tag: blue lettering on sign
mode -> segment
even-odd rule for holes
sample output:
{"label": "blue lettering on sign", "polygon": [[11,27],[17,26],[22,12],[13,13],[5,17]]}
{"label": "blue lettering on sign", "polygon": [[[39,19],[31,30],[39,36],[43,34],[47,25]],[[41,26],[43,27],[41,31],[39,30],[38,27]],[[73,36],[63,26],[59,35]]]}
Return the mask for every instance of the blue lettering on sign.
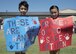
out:
{"label": "blue lettering on sign", "polygon": [[29,20],[27,19],[19,19],[17,20],[12,20],[14,21],[10,20],[8,21],[7,22],[10,28],[11,27],[16,26],[14,27],[19,26],[28,26],[29,24]]}
{"label": "blue lettering on sign", "polygon": [[14,27],[16,28],[11,28],[7,29],[7,34],[20,34],[19,27]]}
{"label": "blue lettering on sign", "polygon": [[[9,51],[23,51],[26,50],[28,47],[34,43],[36,36],[38,34],[38,31],[39,31],[39,22],[38,22],[38,17],[17,17],[17,18],[10,18],[10,19],[6,19],[4,20],[4,34],[5,34],[5,37],[7,41],[6,42],[7,42],[7,47]],[[28,19],[28,18],[30,18]],[[11,42],[9,43],[9,42]],[[11,44],[10,44],[11,43]],[[9,45],[9,46],[8,46]]]}
{"label": "blue lettering on sign", "polygon": [[19,43],[16,43],[16,49],[18,49],[18,47]]}
{"label": "blue lettering on sign", "polygon": [[13,21],[7,21],[7,22],[9,26],[9,27],[16,26],[16,24],[15,20]]}
{"label": "blue lettering on sign", "polygon": [[27,38],[25,38],[25,34],[23,35],[18,35],[17,37],[17,41],[23,41]]}
{"label": "blue lettering on sign", "polygon": [[17,28],[10,28],[11,32],[11,34],[20,34],[19,29],[19,27],[15,27]]}

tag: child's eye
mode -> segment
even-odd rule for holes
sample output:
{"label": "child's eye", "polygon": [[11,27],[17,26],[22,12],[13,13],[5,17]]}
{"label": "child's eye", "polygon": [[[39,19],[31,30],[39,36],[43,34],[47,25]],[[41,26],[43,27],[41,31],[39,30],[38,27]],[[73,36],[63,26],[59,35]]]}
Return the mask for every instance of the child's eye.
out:
{"label": "child's eye", "polygon": [[21,8],[21,10],[28,10],[25,8]]}
{"label": "child's eye", "polygon": [[23,9],[26,10],[28,9]]}
{"label": "child's eye", "polygon": [[24,8],[21,8],[22,11]]}

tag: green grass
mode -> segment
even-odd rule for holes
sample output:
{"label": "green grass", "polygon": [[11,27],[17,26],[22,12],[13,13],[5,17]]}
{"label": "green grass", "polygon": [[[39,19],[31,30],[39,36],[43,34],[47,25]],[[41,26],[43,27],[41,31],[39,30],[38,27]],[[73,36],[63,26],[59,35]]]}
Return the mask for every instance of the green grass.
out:
{"label": "green grass", "polygon": [[68,47],[61,49],[60,54],[76,54],[76,34],[73,34],[72,39],[72,45]]}
{"label": "green grass", "polygon": [[[72,45],[68,47],[64,48],[60,50],[60,54],[76,54],[76,34],[73,34],[72,38],[73,36],[72,41]],[[29,48],[26,52],[26,54],[49,54],[49,51],[40,51],[39,48],[38,39],[36,38],[35,44],[34,44],[31,46]],[[9,52],[6,50],[5,39],[3,35],[3,31],[0,31],[0,54],[16,54],[13,52]]]}

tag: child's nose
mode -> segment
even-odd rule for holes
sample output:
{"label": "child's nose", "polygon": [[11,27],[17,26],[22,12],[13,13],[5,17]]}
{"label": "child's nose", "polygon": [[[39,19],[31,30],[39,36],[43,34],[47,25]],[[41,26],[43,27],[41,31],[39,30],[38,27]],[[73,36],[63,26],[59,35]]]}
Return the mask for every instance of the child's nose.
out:
{"label": "child's nose", "polygon": [[54,12],[53,15],[56,15]]}
{"label": "child's nose", "polygon": [[24,9],[21,11],[26,11]]}

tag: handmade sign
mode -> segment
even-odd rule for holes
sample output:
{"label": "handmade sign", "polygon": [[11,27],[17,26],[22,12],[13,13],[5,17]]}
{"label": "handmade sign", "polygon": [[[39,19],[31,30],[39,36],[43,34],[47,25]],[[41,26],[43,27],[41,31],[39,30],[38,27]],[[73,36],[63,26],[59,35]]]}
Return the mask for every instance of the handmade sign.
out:
{"label": "handmade sign", "polygon": [[25,17],[19,16],[21,17],[18,16],[16,17],[8,18],[4,20],[4,33],[6,40],[6,44],[8,52],[9,51],[22,51],[27,50],[27,48],[33,44],[38,33],[39,29],[39,24],[38,17]]}
{"label": "handmade sign", "polygon": [[56,19],[48,18],[40,20],[40,27],[41,25],[38,37],[39,41],[40,50],[42,51],[51,50],[55,50],[66,47],[71,45],[72,34],[73,24],[72,17],[69,17],[65,18],[58,18]]}

